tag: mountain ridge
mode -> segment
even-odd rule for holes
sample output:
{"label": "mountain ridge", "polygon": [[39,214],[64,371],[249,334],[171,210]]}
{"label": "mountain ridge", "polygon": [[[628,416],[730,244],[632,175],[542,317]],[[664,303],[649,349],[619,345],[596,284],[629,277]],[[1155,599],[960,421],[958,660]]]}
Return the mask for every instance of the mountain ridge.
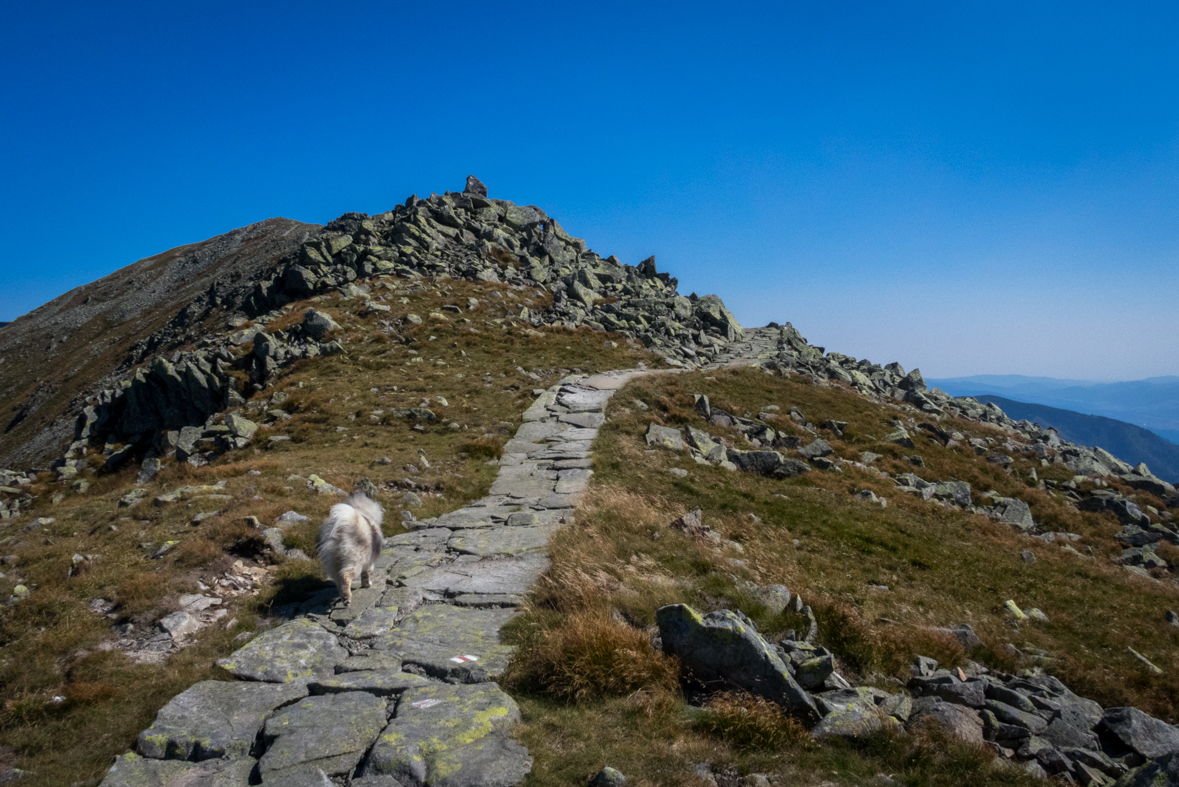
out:
{"label": "mountain ridge", "polygon": [[1101,416],[1088,415],[1032,403],[1026,403],[991,395],[975,396],[979,401],[997,404],[1012,418],[1029,420],[1048,428],[1056,429],[1063,438],[1072,442],[1093,447],[1099,446],[1130,464],[1146,463],[1155,474],[1179,484],[1179,446],[1142,427]]}

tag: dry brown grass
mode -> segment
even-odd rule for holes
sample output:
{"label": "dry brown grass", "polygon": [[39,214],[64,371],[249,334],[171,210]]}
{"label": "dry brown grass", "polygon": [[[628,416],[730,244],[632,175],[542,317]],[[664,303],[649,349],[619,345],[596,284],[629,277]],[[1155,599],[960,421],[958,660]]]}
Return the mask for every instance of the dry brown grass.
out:
{"label": "dry brown grass", "polygon": [[706,712],[698,723],[701,728],[738,748],[765,749],[774,750],[803,747],[812,745],[807,729],[796,719],[792,717],[778,704],[759,697],[737,692],[723,692],[712,696],[705,705]]}
{"label": "dry brown grass", "polygon": [[[390,279],[400,292],[374,288],[374,297],[387,300],[393,310],[381,316],[356,316],[358,302],[329,297],[298,304],[270,330],[295,322],[309,306],[329,312],[341,325],[346,354],[299,362],[284,370],[266,391],[248,396],[251,404],[280,391],[290,396],[282,408],[293,417],[263,425],[254,444],[200,468],[170,463],[145,488],[147,499],[133,508],[119,508],[118,499],[135,485],[136,467],[89,477],[91,488],[82,495],[65,489],[66,499],[55,507],[48,498],[63,489],[47,474],[38,480],[34,509],[26,518],[0,529],[0,554],[15,554],[17,563],[3,568],[0,599],[21,579],[33,590],[26,602],[0,610],[0,708],[0,743],[18,750],[21,766],[45,775],[46,784],[65,784],[102,775],[115,753],[126,751],[163,702],[196,680],[214,677],[209,665],[238,646],[233,636],[256,625],[255,613],[303,598],[323,586],[317,563],[297,560],[278,566],[272,583],[256,597],[225,600],[236,626],[231,633],[214,627],[161,668],[132,664],[117,652],[99,655],[92,649],[112,637],[111,622],[87,609],[91,598],[116,600],[118,621],[149,632],[161,615],[174,611],[179,593],[198,592],[198,580],[209,587],[238,559],[255,566],[268,564],[257,530],[245,524],[250,515],[269,528],[288,509],[310,517],[307,523],[285,528],[285,543],[313,555],[314,534],[335,498],[308,490],[305,478],[314,473],[346,491],[365,477],[378,484],[418,484],[424,504],[413,511],[420,519],[440,514],[486,493],[497,471],[485,463],[498,453],[538,388],[546,388],[576,368],[592,371],[631,367],[651,356],[632,346],[604,347],[605,334],[560,329],[529,337],[525,326],[506,317],[550,302],[547,293],[456,281],[415,284]],[[151,500],[180,486],[221,482],[230,500],[196,498],[157,507]],[[371,420],[374,411],[419,406],[427,398],[440,420],[423,426],[403,419]],[[448,302],[462,305],[464,313],[416,327],[385,328],[412,312],[425,317]],[[400,533],[401,491],[389,487],[378,494],[387,511],[385,534]],[[35,516],[53,516],[57,521],[35,534],[21,533],[19,527]],[[98,557],[67,580],[73,553]],[[158,560],[155,552],[166,540],[179,542]],[[484,301],[473,313],[464,308],[468,296]],[[293,440],[270,444],[267,437],[285,434]],[[220,512],[192,526],[195,514]],[[74,698],[52,704],[52,696]]]}
{"label": "dry brown grass", "polygon": [[629,694],[641,689],[663,692],[673,691],[678,684],[678,662],[654,650],[647,634],[615,620],[604,610],[579,612],[562,618],[560,626],[539,633],[535,641],[523,649],[520,657],[514,659],[507,680],[508,685],[517,690],[537,693],[560,700],[579,702]]}

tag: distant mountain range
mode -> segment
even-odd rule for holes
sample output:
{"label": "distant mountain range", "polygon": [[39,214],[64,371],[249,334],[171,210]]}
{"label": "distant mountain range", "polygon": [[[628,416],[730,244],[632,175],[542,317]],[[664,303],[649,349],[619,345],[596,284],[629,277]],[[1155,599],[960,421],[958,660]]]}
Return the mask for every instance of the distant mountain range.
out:
{"label": "distant mountain range", "polygon": [[1173,443],[1179,443],[1179,376],[1158,377],[1135,381],[1107,383],[1014,375],[978,375],[968,377],[937,379],[928,379],[927,383],[955,396],[971,396],[992,395],[1020,402],[1034,403],[1090,415],[1102,416],[1146,428]]}
{"label": "distant mountain range", "polygon": [[2,328],[7,325],[12,324],[9,322],[0,322],[0,328]]}
{"label": "distant mountain range", "polygon": [[981,402],[995,403],[1010,417],[1018,420],[1026,419],[1045,427],[1055,428],[1063,439],[1083,445],[1100,446],[1122,460],[1135,465],[1144,461],[1154,474],[1166,480],[1179,483],[1179,446],[1160,437],[1153,432],[1138,426],[1102,416],[1088,415],[1038,404],[1026,403],[991,395],[982,395],[975,397]]}

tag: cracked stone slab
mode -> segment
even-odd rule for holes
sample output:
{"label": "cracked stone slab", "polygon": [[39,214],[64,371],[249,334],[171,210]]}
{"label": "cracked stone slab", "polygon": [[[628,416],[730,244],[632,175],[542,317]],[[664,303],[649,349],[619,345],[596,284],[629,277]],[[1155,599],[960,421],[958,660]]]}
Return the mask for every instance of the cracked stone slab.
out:
{"label": "cracked stone slab", "polygon": [[385,548],[401,546],[411,546],[415,547],[442,544],[450,537],[451,531],[444,527],[431,527],[389,537],[384,540]]}
{"label": "cracked stone slab", "polygon": [[448,603],[461,607],[479,607],[483,608],[506,607],[517,607],[523,605],[524,597],[520,595],[506,594],[464,594],[448,599]]}
{"label": "cracked stone slab", "polygon": [[557,483],[556,478],[551,479],[529,475],[499,477],[494,483],[491,489],[491,494],[507,495],[513,498],[540,498],[552,493]]}
{"label": "cracked stone slab", "polygon": [[543,441],[567,431],[570,427],[551,421],[533,422],[523,423],[516,432],[513,438],[513,442],[523,442],[534,443]]}
{"label": "cracked stone slab", "polygon": [[557,403],[561,406],[566,408],[570,413],[602,411],[611,396],[610,392],[580,388],[565,388],[557,395]]}
{"label": "cracked stone slab", "polygon": [[531,770],[532,760],[525,748],[511,739],[506,729],[520,720],[520,713],[514,701],[494,684],[473,685],[439,686],[408,691],[399,702],[395,716],[380,735],[362,769],[365,778],[381,775],[392,776],[406,787],[501,787],[518,784]]}
{"label": "cracked stone slab", "polygon": [[364,652],[351,656],[336,667],[336,674],[342,674],[359,671],[400,671],[402,666],[399,658],[392,654],[371,652]]}
{"label": "cracked stone slab", "polygon": [[448,543],[448,549],[455,552],[483,557],[493,557],[502,556],[513,557],[529,553],[541,552],[545,550],[556,526],[514,526],[480,530],[468,530],[452,537]]}
{"label": "cracked stone slab", "polygon": [[580,499],[580,493],[558,494],[555,493],[540,500],[539,505],[545,508],[554,510],[575,508]]}
{"label": "cracked stone slab", "polygon": [[329,616],[331,620],[342,625],[346,625],[361,615],[380,601],[386,589],[386,584],[384,576],[373,580],[373,586],[366,588],[356,587],[352,592],[352,604],[346,607],[340,599],[330,612]]}
{"label": "cracked stone slab", "polygon": [[597,412],[584,412],[580,413],[570,413],[559,416],[559,421],[579,428],[596,429],[604,423],[606,417],[602,414]]}
{"label": "cracked stone slab", "polygon": [[598,436],[598,430],[595,428],[589,428],[571,427],[564,432],[556,435],[550,438],[550,442],[559,442],[568,444],[587,443],[591,443]]}
{"label": "cracked stone slab", "polygon": [[522,422],[541,421],[548,419],[547,407],[555,403],[557,394],[552,390],[548,390],[541,394],[525,411],[522,417]]}
{"label": "cracked stone slab", "polygon": [[312,620],[303,617],[262,634],[228,657],[219,660],[217,664],[237,677],[258,681],[284,683],[333,674],[335,666],[347,658],[349,652],[340,646],[336,638]]}
{"label": "cracked stone slab", "polygon": [[227,760],[217,759],[208,760],[198,763],[174,760],[157,760],[130,753],[118,757],[101,783],[99,787],[174,787],[184,785],[200,785],[204,787],[241,787],[247,783],[256,761],[248,758]]}
{"label": "cracked stone slab", "polygon": [[593,464],[592,458],[586,457],[587,458],[558,460],[553,465],[554,469],[560,471],[570,469],[587,469],[592,468]]}
{"label": "cracked stone slab", "polygon": [[274,710],[304,698],[308,695],[307,686],[300,684],[251,683],[219,681],[205,681],[196,684],[172,699],[159,711],[152,726],[138,734],[137,748],[140,754],[148,758],[195,761],[247,757],[266,719]]}
{"label": "cracked stone slab", "polygon": [[269,774],[314,776],[316,770],[321,770],[329,776],[342,776],[350,773],[386,725],[386,700],[369,693],[358,691],[309,697],[280,711],[267,720],[262,734],[268,748],[257,765],[265,783]]}
{"label": "cracked stone slab", "polygon": [[373,649],[389,651],[398,654],[406,664],[417,664],[433,677],[454,682],[483,682],[502,674],[515,647],[500,644],[499,630],[518,613],[511,609],[460,608],[445,604],[433,604],[421,608],[404,620],[399,628],[372,641]]}
{"label": "cracked stone slab", "polygon": [[421,589],[449,596],[472,594],[484,595],[499,594],[525,595],[550,565],[547,555],[533,554],[514,558],[494,560],[485,560],[472,563],[453,565],[446,570],[423,580]]}
{"label": "cracked stone slab", "polygon": [[412,688],[417,688],[434,684],[428,679],[412,673],[402,672],[398,670],[365,670],[344,673],[329,678],[317,679],[308,682],[307,687],[311,695],[337,694],[351,692],[363,692],[382,697],[388,697],[405,691]]}
{"label": "cracked stone slab", "polygon": [[589,476],[592,475],[592,471],[584,470],[573,470],[566,471],[558,481],[554,491],[557,495],[566,494],[579,494],[585,491],[589,484]]}
{"label": "cracked stone slab", "polygon": [[395,628],[400,620],[419,606],[423,598],[421,592],[413,588],[395,588],[389,595],[400,591],[403,596],[408,596],[407,601],[403,606],[393,605],[377,607],[369,610],[348,626],[345,632],[347,636],[357,640],[363,640],[382,635]]}

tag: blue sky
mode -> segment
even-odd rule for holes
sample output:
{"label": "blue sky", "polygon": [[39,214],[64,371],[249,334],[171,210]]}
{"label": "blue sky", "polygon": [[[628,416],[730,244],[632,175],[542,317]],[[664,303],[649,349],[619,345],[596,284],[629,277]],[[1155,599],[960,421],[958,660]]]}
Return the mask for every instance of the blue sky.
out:
{"label": "blue sky", "polygon": [[599,252],[633,263],[651,254],[690,291],[719,293],[746,326],[791,320],[814,344],[881,363],[896,360],[936,377],[1006,372],[1110,381],[1179,373],[1179,78],[1179,5],[1158,3],[1122,8],[1082,3],[487,4],[160,3],[7,4],[0,40],[0,228],[0,320],[9,320],[71,288],[151,254],[275,215],[321,223],[349,210],[380,212],[414,194],[460,188],[467,173],[481,177],[495,196],[540,205]]}

